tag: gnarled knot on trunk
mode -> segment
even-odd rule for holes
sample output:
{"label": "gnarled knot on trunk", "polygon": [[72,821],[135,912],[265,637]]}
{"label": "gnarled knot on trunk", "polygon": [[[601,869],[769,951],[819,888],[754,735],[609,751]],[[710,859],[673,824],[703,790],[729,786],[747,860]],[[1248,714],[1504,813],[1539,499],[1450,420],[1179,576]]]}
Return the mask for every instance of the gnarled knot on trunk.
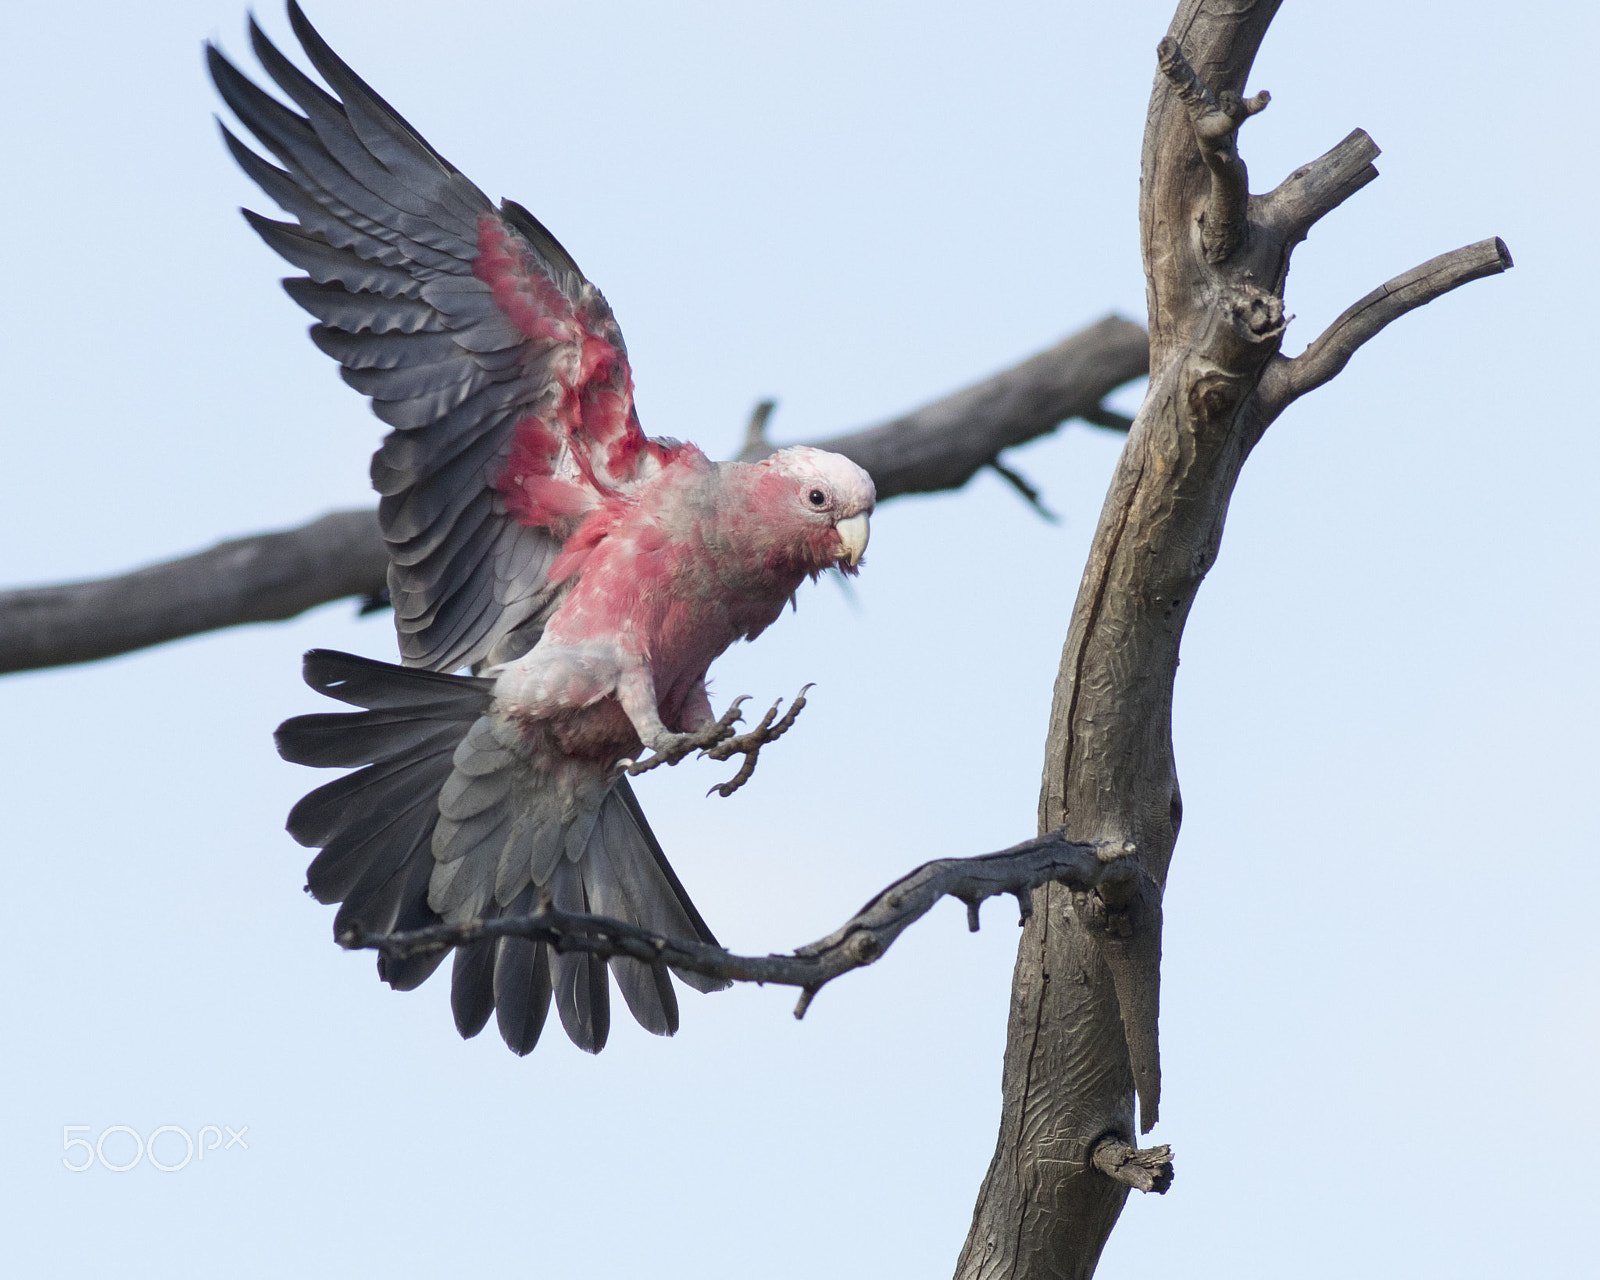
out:
{"label": "gnarled knot on trunk", "polygon": [[1116,941],[1126,941],[1133,938],[1137,930],[1138,904],[1132,901],[1109,901],[1098,891],[1073,894],[1073,902],[1080,924],[1092,935]]}
{"label": "gnarled knot on trunk", "polygon": [[1185,400],[1192,419],[1196,424],[1209,428],[1229,423],[1253,384],[1253,379],[1240,374],[1228,372],[1216,366],[1197,362],[1185,372]]}
{"label": "gnarled knot on trunk", "polygon": [[1271,94],[1264,89],[1247,100],[1234,90],[1223,90],[1217,96],[1219,110],[1236,126],[1250,116],[1258,113],[1271,103]]}
{"label": "gnarled knot on trunk", "polygon": [[1228,299],[1228,311],[1235,332],[1247,343],[1258,344],[1273,342],[1281,337],[1287,322],[1281,297],[1253,287],[1245,286],[1235,290],[1232,297]]}
{"label": "gnarled knot on trunk", "polygon": [[1247,276],[1224,285],[1219,293],[1215,318],[1197,338],[1198,353],[1191,357],[1184,372],[1184,396],[1193,423],[1207,428],[1230,423],[1241,403],[1253,390],[1260,370],[1279,349],[1287,320],[1281,298],[1256,286]]}
{"label": "gnarled knot on trunk", "polygon": [[1127,940],[1133,937],[1142,923],[1144,896],[1148,874],[1130,856],[1123,866],[1110,871],[1094,889],[1072,892],[1071,899],[1080,923],[1093,934],[1117,940]]}

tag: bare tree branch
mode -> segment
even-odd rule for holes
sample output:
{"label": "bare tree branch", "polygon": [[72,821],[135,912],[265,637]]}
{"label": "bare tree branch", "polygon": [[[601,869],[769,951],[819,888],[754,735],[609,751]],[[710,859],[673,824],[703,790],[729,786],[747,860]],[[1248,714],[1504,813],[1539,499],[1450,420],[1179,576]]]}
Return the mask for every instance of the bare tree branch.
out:
{"label": "bare tree branch", "polygon": [[[346,597],[380,598],[386,591],[387,557],[374,511],[334,512],[298,529],[232,540],[205,552],[98,581],[0,591],[0,674],[94,660],[223,627],[289,618],[318,605]],[[1146,373],[1148,345],[1143,328],[1112,315],[1011,369],[879,427],[813,443],[845,454],[872,473],[881,502],[904,494],[958,488],[1005,450],[1048,433],[1070,417],[1092,415],[1097,425],[1120,426],[1120,420],[1099,404],[1109,392]],[[764,433],[773,402],[758,404],[748,426],[743,458],[759,457],[771,451]]]}
{"label": "bare tree branch", "polygon": [[0,674],[90,661],[227,626],[288,619],[318,605],[348,596],[370,596],[384,590],[387,558],[375,511],[347,511],[330,514],[296,529],[227,541],[203,552],[108,579],[0,592]]}
{"label": "bare tree branch", "polygon": [[1164,1194],[1171,1186],[1174,1176],[1171,1147],[1163,1145],[1139,1149],[1114,1136],[1103,1139],[1094,1149],[1092,1159],[1093,1166],[1119,1183],[1146,1193]]}
{"label": "bare tree branch", "polygon": [[1158,69],[1173,86],[1189,115],[1201,157],[1212,175],[1210,202],[1201,219],[1205,260],[1218,264],[1231,258],[1244,241],[1247,232],[1248,172],[1236,146],[1238,128],[1246,118],[1263,110],[1270,102],[1270,94],[1264,91],[1247,100],[1229,88],[1215,94],[1187,62],[1177,40],[1168,35],[1158,44]]}
{"label": "bare tree branch", "polygon": [[561,952],[578,951],[605,958],[623,957],[731,981],[780,984],[803,989],[795,1014],[802,1017],[816,993],[830,980],[877,961],[907,927],[923,916],[943,897],[955,897],[968,905],[970,928],[976,929],[979,903],[1002,894],[1016,895],[1024,921],[1032,909],[1032,889],[1056,881],[1079,891],[1141,874],[1128,845],[1083,844],[1055,832],[996,853],[927,862],[885,888],[835,932],[788,955],[740,956],[710,944],[673,939],[614,919],[559,910],[546,899],[533,914],[442,924],[390,935],[371,935],[355,928],[337,939],[348,949],[373,949],[397,959],[443,951],[487,938],[513,936],[547,942]]}
{"label": "bare tree branch", "polygon": [[1304,240],[1310,227],[1379,175],[1373,162],[1381,151],[1365,131],[1357,128],[1327,153],[1290,174],[1275,190],[1260,198],[1258,216],[1262,223],[1292,246]]}
{"label": "bare tree branch", "polygon": [[[847,456],[872,474],[880,498],[958,488],[1005,450],[1045,435],[1065,420],[1097,413],[1106,394],[1148,372],[1147,341],[1141,327],[1117,316],[1109,316],[1020,364],[882,425],[810,443]],[[768,453],[773,446],[764,444],[741,455],[748,460]]]}
{"label": "bare tree branch", "polygon": [[1505,242],[1496,236],[1441,255],[1387,282],[1347,309],[1297,358],[1276,357],[1263,375],[1260,392],[1269,421],[1295,400],[1338,375],[1356,351],[1395,319],[1468,282],[1506,271],[1514,264]]}
{"label": "bare tree branch", "polygon": [[1044,504],[1039,489],[1016,469],[996,459],[988,465],[1023,498],[1026,503],[1043,519],[1050,523],[1058,523],[1061,518]]}

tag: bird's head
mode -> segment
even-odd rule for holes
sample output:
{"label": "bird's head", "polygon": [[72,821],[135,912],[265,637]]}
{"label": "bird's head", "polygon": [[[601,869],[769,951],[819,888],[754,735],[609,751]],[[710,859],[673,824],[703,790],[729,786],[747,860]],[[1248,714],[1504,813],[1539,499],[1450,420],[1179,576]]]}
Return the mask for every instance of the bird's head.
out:
{"label": "bird's head", "polygon": [[785,530],[787,543],[799,554],[803,569],[813,574],[825,568],[837,568],[850,575],[858,572],[869,538],[869,517],[875,505],[875,489],[869,473],[842,455],[807,446],[782,448],[757,465],[768,470],[767,482],[761,486],[768,518]]}

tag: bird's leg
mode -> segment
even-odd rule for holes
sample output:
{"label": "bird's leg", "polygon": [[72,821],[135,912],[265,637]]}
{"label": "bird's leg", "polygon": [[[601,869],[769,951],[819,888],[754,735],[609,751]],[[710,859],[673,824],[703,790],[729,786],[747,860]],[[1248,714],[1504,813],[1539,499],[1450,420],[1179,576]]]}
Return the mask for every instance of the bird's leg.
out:
{"label": "bird's leg", "polygon": [[733,725],[742,718],[740,708],[746,697],[740,697],[733,702],[721,718],[692,732],[672,733],[657,721],[660,729],[649,736],[641,732],[641,740],[653,753],[640,761],[624,761],[628,774],[636,776],[662,765],[674,765],[692,752],[698,750],[713,750],[723,741],[733,739]]}
{"label": "bird's leg", "polygon": [[641,761],[621,760],[630,775],[636,775],[665,764],[675,764],[691,752],[715,745],[733,734],[733,725],[740,717],[742,698],[735,701],[720,719],[712,720],[708,699],[702,708],[691,708],[691,722],[698,726],[692,732],[674,733],[661,721],[653,677],[646,663],[636,661],[619,675],[616,691],[618,699],[644,746],[653,753]]}
{"label": "bird's leg", "polygon": [[735,736],[733,726],[741,717],[741,705],[748,700],[744,695],[734,700],[722,717],[712,720],[709,700],[702,687],[685,708],[685,722],[698,726],[688,732],[674,733],[660,720],[653,680],[648,668],[642,664],[625,672],[617,684],[617,697],[643,743],[653,754],[639,761],[625,760],[618,762],[633,777],[664,765],[674,765],[697,749],[714,760],[725,760],[738,753],[745,757],[735,777],[710,789],[725,798],[745,784],[753,774],[761,747],[786,733],[806,703],[810,683],[801,690],[786,713],[779,717],[780,698],[749,732]]}
{"label": "bird's leg", "polygon": [[718,718],[712,707],[706,683],[703,678],[695,683],[686,697],[679,714],[679,722],[683,731],[692,733],[712,725]]}
{"label": "bird's leg", "polygon": [[744,760],[737,773],[728,781],[710,788],[725,799],[747,782],[754,772],[760,747],[775,740],[792,727],[799,713],[806,704],[806,692],[813,686],[807,683],[797,695],[787,712],[780,719],[777,715],[781,699],[766,712],[759,723],[747,733],[735,736],[731,735],[704,749],[704,755],[716,760],[726,760],[734,754],[744,754]]}

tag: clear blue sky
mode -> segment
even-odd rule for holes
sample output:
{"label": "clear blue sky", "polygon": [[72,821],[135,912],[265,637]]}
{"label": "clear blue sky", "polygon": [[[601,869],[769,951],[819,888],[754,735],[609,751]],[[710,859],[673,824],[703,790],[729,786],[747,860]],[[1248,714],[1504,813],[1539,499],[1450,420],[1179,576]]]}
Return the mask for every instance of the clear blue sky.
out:
{"label": "clear blue sky", "polygon": [[[1499,233],[1519,265],[1405,318],[1275,426],[1244,471],[1220,558],[1189,623],[1174,715],[1187,815],[1167,897],[1162,1124],[1179,1166],[1170,1195],[1131,1200],[1101,1268],[1110,1277],[1181,1261],[1189,1275],[1537,1276],[1592,1267],[1600,1016],[1594,797],[1597,416],[1593,396],[1595,8],[1300,2],[1279,15],[1250,84],[1274,95],[1242,142],[1258,190],[1363,125],[1383,148],[1379,179],[1315,230],[1290,276],[1291,353],[1368,288],[1443,250]],[[786,991],[686,997],[681,1035],[657,1041],[622,1019],[598,1060],[551,1034],[529,1059],[453,1033],[442,980],[400,996],[330,941],[331,912],[300,893],[306,854],[280,830],[288,805],[320,777],[277,760],[269,730],[318,701],[298,683],[298,653],[316,644],[391,657],[390,623],[337,604],[291,624],[209,636],[102,665],[0,680],[10,965],[0,993],[0,1197],[16,1275],[259,1275],[369,1271],[750,1277],[941,1275],[953,1265],[993,1143],[1015,913],[993,902],[976,938],[946,903],[876,967],[830,987],[798,1025]],[[609,295],[629,340],[646,428],[729,453],[756,398],[780,398],[773,434],[798,439],[867,424],[1013,362],[1110,310],[1143,317],[1136,220],[1138,145],[1166,4],[754,4],[312,2],[309,12],[336,48],[482,188],[535,209]],[[367,501],[366,461],[381,428],[311,343],[237,204],[269,209],[221,150],[198,46],[212,36],[249,65],[238,2],[29,5],[9,15],[0,73],[5,283],[3,581],[91,577]],[[825,582],[769,635],[720,662],[714,696],[769,699],[816,680],[811,709],[732,801],[703,797],[725,767],[699,763],[647,778],[641,796],[697,904],[728,945],[781,951],[829,931],[881,885],[928,857],[992,850],[1031,834],[1050,686],[1088,539],[1120,441],[1077,425],[1012,457],[1066,519],[1047,527],[995,479],[882,510],[855,607]],[[248,1126],[247,1142],[175,1173],[63,1170],[62,1127]]]}

